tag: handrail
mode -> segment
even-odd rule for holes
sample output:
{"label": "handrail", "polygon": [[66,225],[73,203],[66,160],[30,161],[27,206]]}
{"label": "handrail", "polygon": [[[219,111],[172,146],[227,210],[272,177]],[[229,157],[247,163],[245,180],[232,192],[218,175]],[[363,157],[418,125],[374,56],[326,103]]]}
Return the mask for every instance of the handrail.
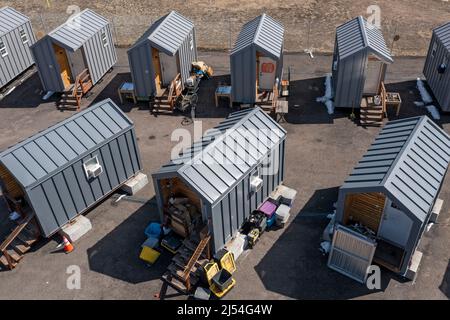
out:
{"label": "handrail", "polygon": [[5,251],[10,244],[28,224],[32,219],[34,217],[34,213],[29,213],[21,222],[11,233],[0,246],[0,250],[1,252]]}

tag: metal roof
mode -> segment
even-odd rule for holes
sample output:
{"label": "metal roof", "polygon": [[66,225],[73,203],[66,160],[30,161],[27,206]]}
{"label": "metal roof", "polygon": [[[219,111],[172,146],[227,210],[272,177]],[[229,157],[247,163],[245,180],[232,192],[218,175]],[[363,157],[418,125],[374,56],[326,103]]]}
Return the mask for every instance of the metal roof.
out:
{"label": "metal roof", "polygon": [[86,9],[69,19],[63,24],[49,33],[48,36],[57,42],[62,46],[67,49],[74,51],[78,50],[81,47],[94,35],[110,23],[108,20],[90,9]]}
{"label": "metal roof", "polygon": [[339,53],[339,59],[342,60],[359,52],[367,49],[388,64],[393,62],[390,52],[386,44],[381,30],[372,24],[368,23],[365,18],[359,16],[336,28],[336,34],[337,42]]}
{"label": "metal roof", "polygon": [[433,31],[438,38],[440,39],[447,50],[450,51],[450,22],[447,23],[434,29]]}
{"label": "metal roof", "polygon": [[185,39],[190,33],[194,27],[194,24],[187,18],[175,11],[171,11],[170,13],[157,20],[144,34],[141,38],[137,40],[136,45],[140,44],[145,41],[149,41],[155,47],[167,54],[171,55],[175,55]]}
{"label": "metal roof", "polygon": [[367,188],[385,190],[396,200],[398,204],[413,214],[421,221],[425,220],[433,205],[445,176],[450,160],[450,136],[426,116],[387,122],[367,152],[340,189],[362,189]]}
{"label": "metal roof", "polygon": [[234,47],[231,53],[232,55],[252,45],[256,45],[258,49],[270,56],[278,59],[281,57],[282,53],[284,37],[284,29],[283,25],[266,14],[262,14],[244,25],[237,39]]}
{"label": "metal roof", "polygon": [[29,18],[23,14],[14,9],[10,7],[3,7],[1,8],[0,9],[0,36],[2,36],[7,33],[28,22],[29,22]]}
{"label": "metal roof", "polygon": [[132,122],[111,99],[106,99],[39,133],[7,149],[0,154],[0,161],[25,189],[35,185],[94,150],[103,144],[128,130],[133,126]]}
{"label": "metal roof", "polygon": [[286,137],[286,131],[270,117],[258,107],[253,109],[247,109],[232,113],[216,127],[207,131],[203,137],[181,153],[179,157],[161,168],[154,176],[161,176],[179,175],[208,202],[213,203],[217,201],[230,190],[244,177],[266,158],[270,151]]}

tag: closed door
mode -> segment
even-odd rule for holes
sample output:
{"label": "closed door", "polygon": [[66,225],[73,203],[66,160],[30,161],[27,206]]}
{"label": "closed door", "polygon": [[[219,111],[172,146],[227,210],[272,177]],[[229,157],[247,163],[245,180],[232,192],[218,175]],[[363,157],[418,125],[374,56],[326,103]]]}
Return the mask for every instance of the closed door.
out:
{"label": "closed door", "polygon": [[382,62],[375,58],[369,58],[366,69],[366,78],[364,86],[364,95],[374,95],[379,94],[383,68],[383,62]]}
{"label": "closed door", "polygon": [[259,65],[258,69],[259,73],[259,80],[258,82],[260,91],[261,90],[272,90],[275,83],[276,66],[276,62],[272,59],[268,57],[260,57],[259,60]]}
{"label": "closed door", "polygon": [[411,219],[402,211],[398,208],[396,204],[389,200],[386,205],[385,211],[382,219],[379,231],[378,236],[395,244],[405,249],[412,227],[413,223]]}
{"label": "closed door", "polygon": [[177,55],[173,56],[170,56],[166,54],[161,52],[159,56],[160,56],[161,69],[162,73],[162,82],[163,86],[169,86],[173,79],[177,76],[178,72],[177,59]]}
{"label": "closed door", "polygon": [[53,44],[54,51],[55,53],[56,59],[59,65],[61,74],[61,78],[63,82],[65,88],[66,88],[70,87],[72,82],[72,78],[70,66],[67,55],[65,49],[64,49],[60,47],[55,44]]}

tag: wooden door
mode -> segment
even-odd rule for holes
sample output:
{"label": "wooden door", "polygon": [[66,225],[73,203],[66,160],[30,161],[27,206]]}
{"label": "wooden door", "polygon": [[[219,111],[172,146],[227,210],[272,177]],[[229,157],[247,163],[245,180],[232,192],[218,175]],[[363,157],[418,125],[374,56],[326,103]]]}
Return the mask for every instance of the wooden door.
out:
{"label": "wooden door", "polygon": [[177,60],[177,55],[173,56],[170,56],[166,54],[161,52],[159,55],[160,57],[161,68],[162,74],[162,83],[164,87],[168,87],[177,75],[179,73],[178,69]]}
{"label": "wooden door", "polygon": [[65,88],[71,87],[70,86],[72,82],[72,78],[70,66],[67,55],[65,49],[62,48],[55,44],[53,44],[54,52],[61,71],[61,78],[63,82]]}
{"label": "wooden door", "polygon": [[157,92],[160,91],[162,83],[161,82],[161,69],[160,64],[159,53],[157,49],[153,48],[152,49],[152,57],[154,72],[154,79]]}

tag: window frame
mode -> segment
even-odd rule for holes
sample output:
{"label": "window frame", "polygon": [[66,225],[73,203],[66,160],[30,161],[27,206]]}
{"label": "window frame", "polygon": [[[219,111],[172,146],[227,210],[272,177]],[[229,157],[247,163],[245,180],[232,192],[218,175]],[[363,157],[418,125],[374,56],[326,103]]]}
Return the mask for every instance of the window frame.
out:
{"label": "window frame", "polygon": [[4,58],[9,55],[9,53],[5,43],[3,40],[0,40],[0,55],[3,59]]}
{"label": "window frame", "polygon": [[[27,44],[29,41],[28,35],[25,29],[24,28],[20,28],[19,31],[19,35],[21,39],[23,44]],[[24,39],[25,37],[25,41]]]}
{"label": "window frame", "polygon": [[109,46],[109,42],[106,30],[101,32],[101,39],[103,46],[104,47],[105,47]]}

